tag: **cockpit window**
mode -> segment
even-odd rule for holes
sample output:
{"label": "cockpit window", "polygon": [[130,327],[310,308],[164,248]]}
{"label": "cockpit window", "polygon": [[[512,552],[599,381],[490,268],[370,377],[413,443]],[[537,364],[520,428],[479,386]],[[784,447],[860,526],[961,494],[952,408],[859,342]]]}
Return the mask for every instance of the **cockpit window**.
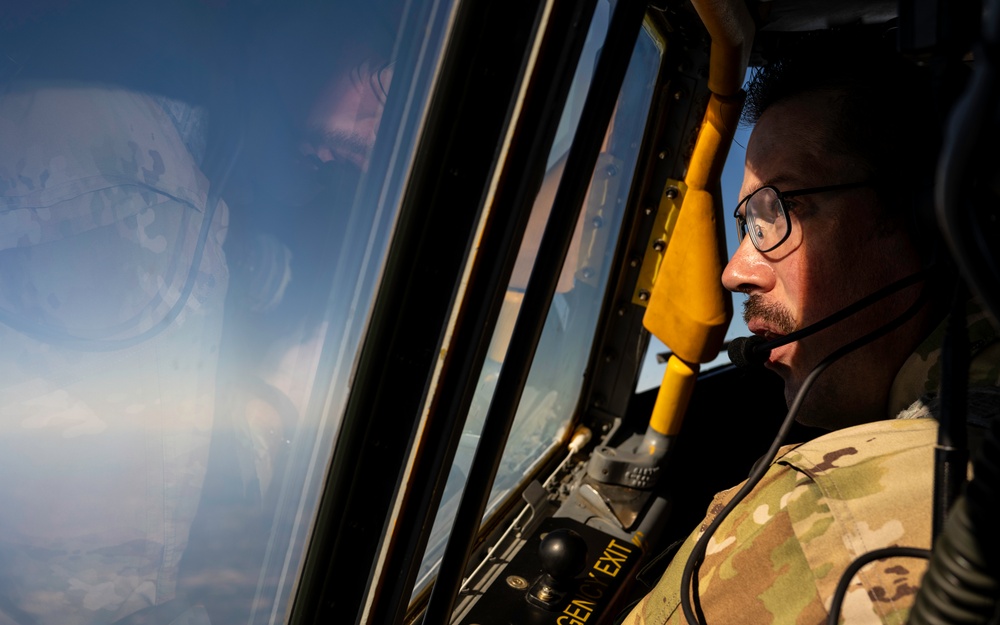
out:
{"label": "cockpit window", "polygon": [[285,622],[288,612],[392,231],[443,34],[447,3],[363,2],[158,3],[70,2],[6,4],[0,19],[0,533],[0,622],[70,625],[119,622],[210,623]]}
{"label": "cockpit window", "polygon": [[[571,436],[587,364],[629,192],[664,46],[651,30],[644,30],[637,42],[612,123],[607,132],[576,226],[576,231],[564,265],[490,495],[487,517],[509,496],[519,491],[533,476],[540,464]],[[609,6],[599,2],[559,127],[543,184],[534,204],[478,384],[424,557],[414,593],[430,584],[442,556],[504,358],[562,173],[565,157],[578,126],[582,104],[591,85],[591,75],[608,28]]]}

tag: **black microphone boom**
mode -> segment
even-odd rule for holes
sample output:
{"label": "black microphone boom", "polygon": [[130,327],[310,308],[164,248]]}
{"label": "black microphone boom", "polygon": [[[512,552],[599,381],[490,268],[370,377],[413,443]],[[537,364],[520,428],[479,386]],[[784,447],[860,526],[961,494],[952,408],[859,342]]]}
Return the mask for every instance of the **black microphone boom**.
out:
{"label": "black microphone boom", "polygon": [[930,268],[924,268],[915,273],[894,282],[813,324],[787,335],[768,341],[758,335],[734,338],[729,343],[728,352],[731,362],[739,368],[763,365],[767,361],[772,349],[799,340],[824,329],[852,315],[895,292],[923,280],[930,272]]}

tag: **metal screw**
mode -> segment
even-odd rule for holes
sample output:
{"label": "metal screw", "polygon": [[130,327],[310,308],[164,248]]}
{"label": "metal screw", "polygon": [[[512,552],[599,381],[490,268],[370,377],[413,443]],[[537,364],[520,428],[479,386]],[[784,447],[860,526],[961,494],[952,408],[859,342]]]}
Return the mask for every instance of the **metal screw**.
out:
{"label": "metal screw", "polygon": [[598,229],[602,227],[604,222],[602,217],[598,216],[595,216],[592,221],[592,224],[594,228]]}
{"label": "metal screw", "polygon": [[665,196],[669,199],[674,199],[678,197],[679,193],[679,189],[675,186],[669,186],[665,191]]}
{"label": "metal screw", "polygon": [[550,602],[554,600],[557,596],[557,594],[553,588],[547,586],[543,586],[538,592],[538,599],[544,602]]}
{"label": "metal screw", "polygon": [[663,252],[667,246],[666,242],[662,239],[657,239],[652,245],[654,251],[659,252]]}
{"label": "metal screw", "polygon": [[638,297],[640,301],[648,301],[650,298],[650,292],[644,289],[641,289],[638,294]]}

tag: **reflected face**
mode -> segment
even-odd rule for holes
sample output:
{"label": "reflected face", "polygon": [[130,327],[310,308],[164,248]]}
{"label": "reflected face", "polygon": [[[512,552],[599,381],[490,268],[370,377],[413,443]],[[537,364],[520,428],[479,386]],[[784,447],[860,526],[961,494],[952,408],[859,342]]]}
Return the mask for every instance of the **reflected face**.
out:
{"label": "reflected face", "polygon": [[[883,219],[875,191],[868,186],[794,198],[787,201],[791,223],[790,238],[770,252],[760,253],[746,236],[725,269],[722,280],[727,289],[747,294],[744,316],[750,331],[770,340],[814,324],[876,290],[921,268],[919,258],[905,230]],[[749,140],[740,199],[763,186],[772,185],[783,191],[866,180],[869,176],[857,158],[832,149],[826,131],[834,121],[830,112],[836,105],[836,93],[828,92],[803,95],[773,105],[762,115]],[[920,315],[903,327],[837,361],[822,373],[808,392],[798,417],[803,423],[832,429],[885,417],[888,392],[898,368],[920,340],[925,322]],[[784,378],[786,402],[791,403],[806,377],[829,354],[901,313],[914,301],[919,287],[912,287],[810,337],[773,349],[766,366]]]}
{"label": "reflected face", "polygon": [[[533,206],[511,277],[510,287],[521,290],[526,288],[540,248],[542,239],[562,176],[566,159],[562,159],[547,172]],[[566,293],[575,287],[575,275],[577,268],[586,211],[582,210],[578,219],[573,237],[562,268],[556,290],[557,293]]]}
{"label": "reflected face", "polygon": [[335,77],[328,82],[311,108],[306,119],[307,138],[302,148],[304,154],[314,156],[323,162],[340,161],[352,163],[363,171],[367,171],[371,152],[379,126],[393,72],[392,66],[366,61],[345,74]]}

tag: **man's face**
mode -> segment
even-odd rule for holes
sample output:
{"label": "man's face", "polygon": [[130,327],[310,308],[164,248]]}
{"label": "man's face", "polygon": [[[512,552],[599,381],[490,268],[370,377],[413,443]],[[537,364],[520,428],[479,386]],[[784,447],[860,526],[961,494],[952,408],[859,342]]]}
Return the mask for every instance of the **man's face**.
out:
{"label": "man's face", "polygon": [[393,67],[373,61],[364,61],[347,73],[335,77],[328,82],[310,110],[306,121],[307,139],[303,149],[306,154],[314,155],[322,162],[341,161],[351,163],[363,171],[367,170],[371,151],[382,116],[385,100],[392,78]]}
{"label": "man's face", "polygon": [[[745,237],[722,274],[725,288],[747,294],[744,316],[751,331],[771,340],[819,321],[893,281],[917,271],[921,264],[906,232],[879,219],[880,212],[874,189],[862,187],[786,199],[792,227],[788,240],[770,252],[760,253],[749,237]],[[830,149],[826,131],[830,126],[836,93],[813,93],[780,102],[767,109],[758,122],[748,144],[741,198],[768,184],[784,191],[863,181],[869,178],[859,160]],[[922,320],[918,319],[838,361],[821,374],[807,394],[798,418],[805,424],[833,429],[886,417],[887,393],[897,370],[923,334]],[[765,365],[784,379],[786,401],[790,404],[810,372],[829,354],[901,313],[915,299],[915,290],[911,288],[808,338],[774,349]]]}

